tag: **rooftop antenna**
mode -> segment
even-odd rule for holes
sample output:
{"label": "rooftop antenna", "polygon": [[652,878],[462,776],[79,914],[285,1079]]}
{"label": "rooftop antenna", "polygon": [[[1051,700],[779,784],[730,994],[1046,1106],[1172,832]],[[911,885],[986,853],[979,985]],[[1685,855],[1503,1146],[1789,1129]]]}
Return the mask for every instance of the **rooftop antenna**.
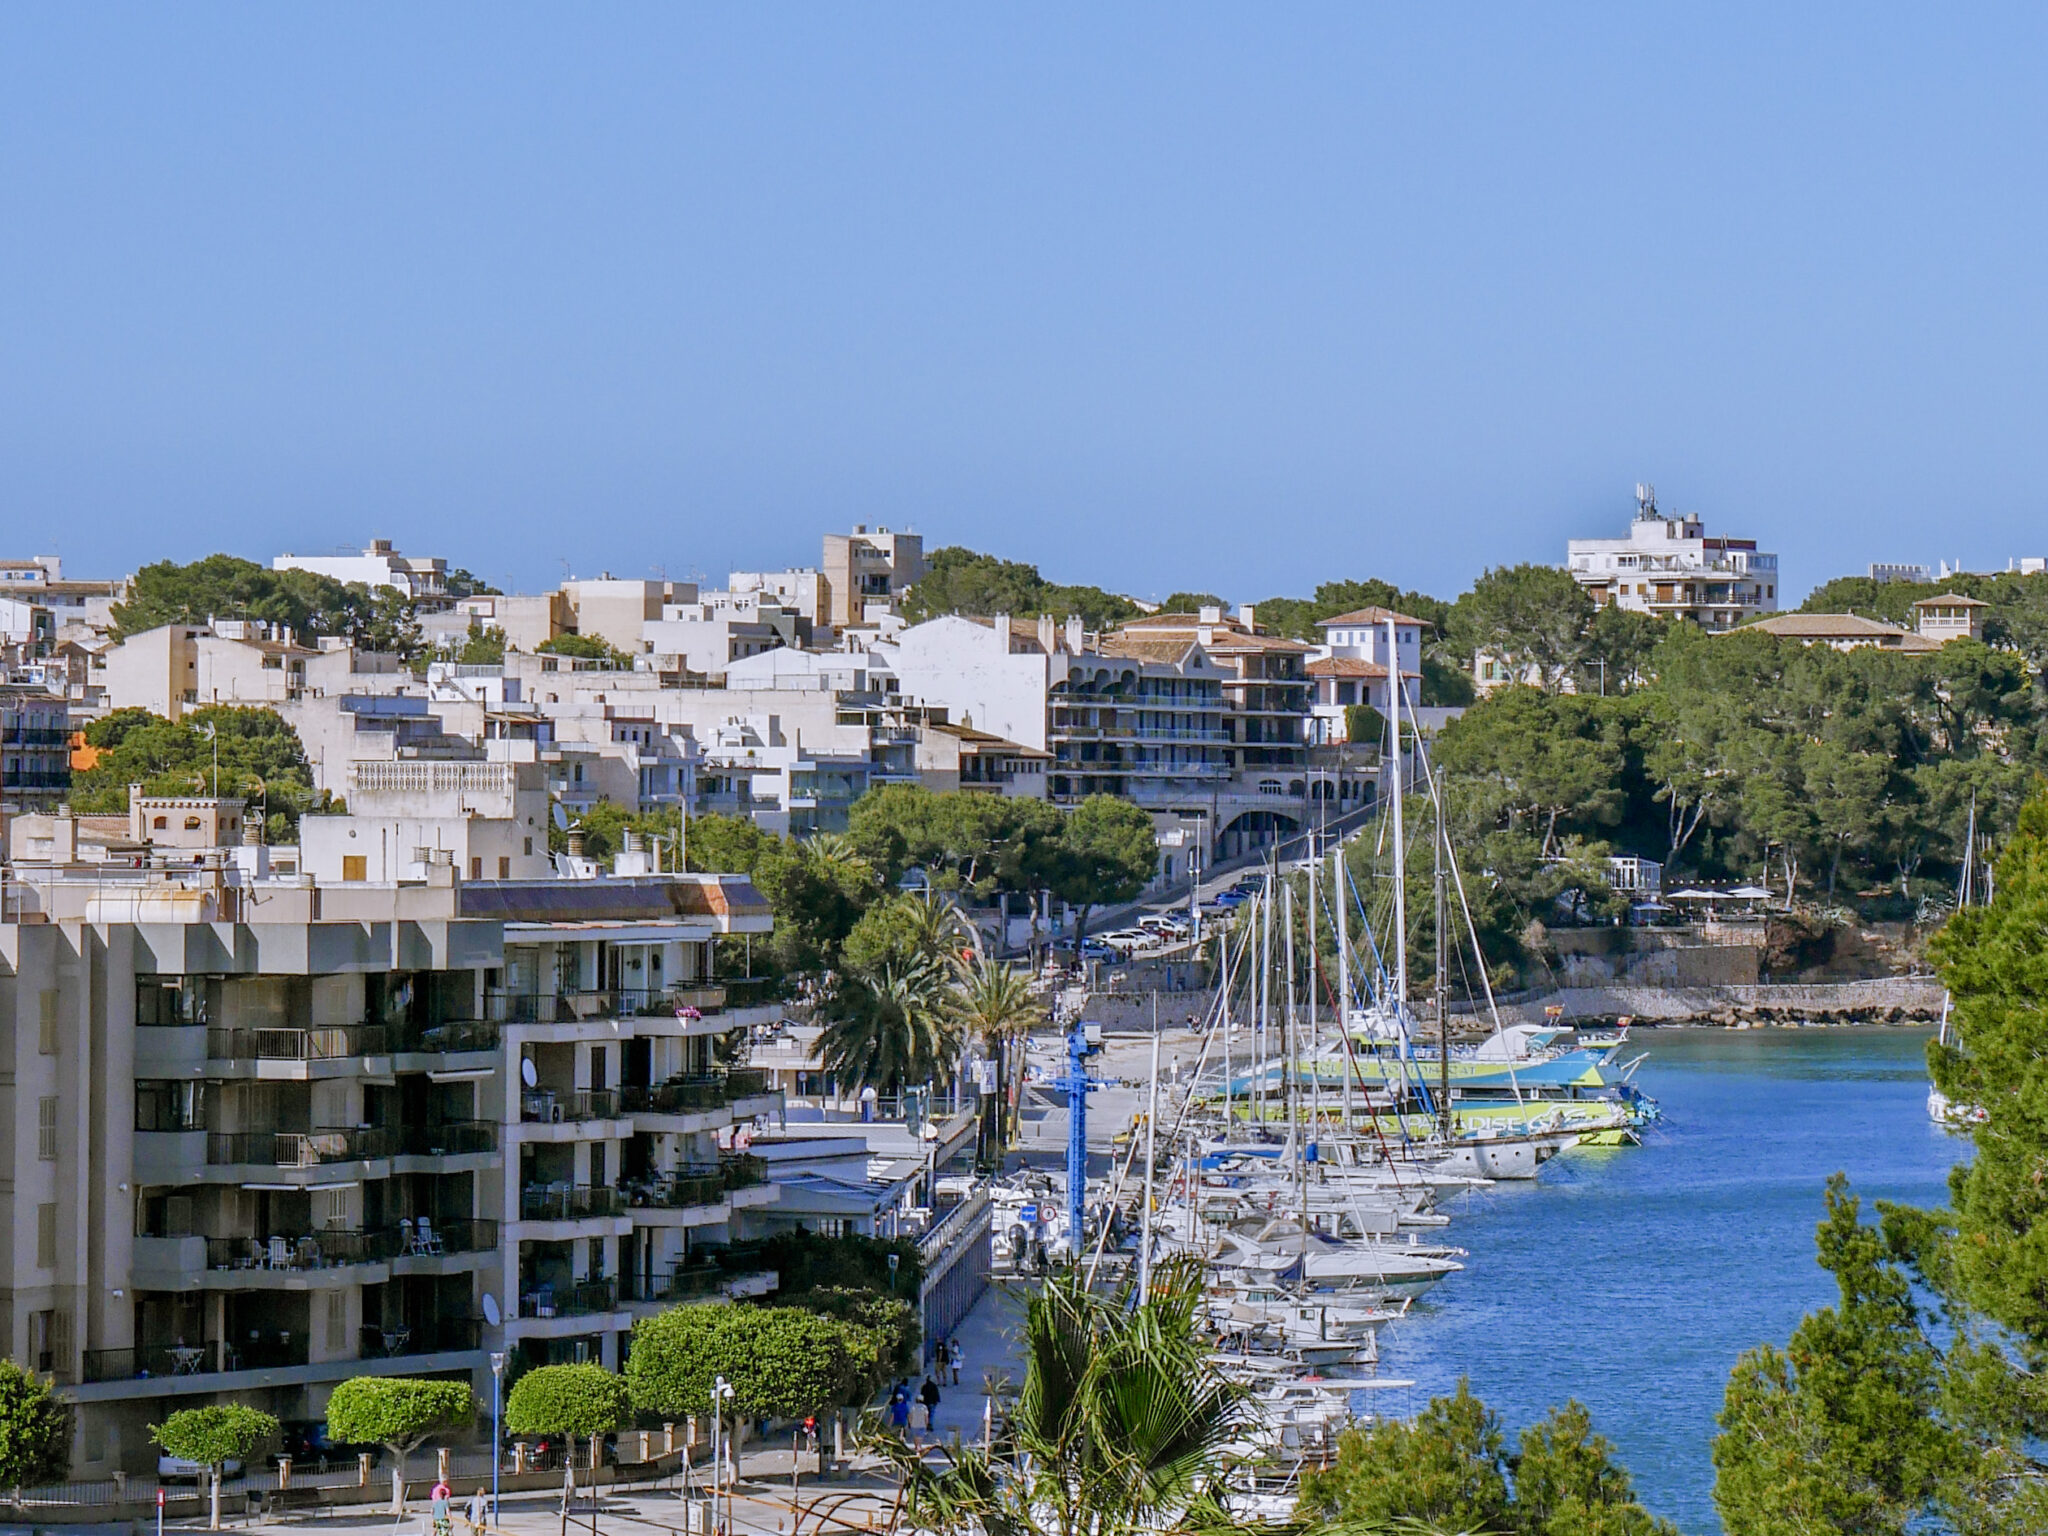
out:
{"label": "rooftop antenna", "polygon": [[1637,519],[1645,520],[1659,516],[1655,495],[1654,485],[1646,482],[1638,482],[1635,486],[1635,495],[1638,505]]}

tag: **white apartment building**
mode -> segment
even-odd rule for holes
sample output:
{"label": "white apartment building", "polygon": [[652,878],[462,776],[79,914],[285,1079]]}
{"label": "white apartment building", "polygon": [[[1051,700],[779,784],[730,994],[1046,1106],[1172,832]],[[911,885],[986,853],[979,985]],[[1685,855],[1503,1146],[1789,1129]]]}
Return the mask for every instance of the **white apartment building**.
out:
{"label": "white apartment building", "polygon": [[539,765],[472,761],[402,760],[350,762],[346,777],[347,815],[303,816],[300,823],[300,867],[305,874],[322,883],[418,881],[432,879],[435,869],[452,869],[471,881],[545,879],[552,871],[547,834],[551,815],[546,777]]}
{"label": "white apartment building", "polygon": [[1779,605],[1777,555],[1759,552],[1755,540],[1707,537],[1702,520],[1694,514],[1667,515],[1658,510],[1652,486],[1637,486],[1638,512],[1625,537],[1568,540],[1568,568],[1597,607],[1613,602],[1625,608],[1666,618],[1687,618],[1711,631],[1723,631],[1777,610]]}
{"label": "white apartment building", "polygon": [[332,1386],[350,1376],[466,1373],[488,1397],[490,1351],[511,1351],[523,1366],[579,1358],[618,1364],[621,1336],[640,1314],[679,1301],[769,1288],[774,1277],[719,1269],[713,1257],[742,1214],[776,1198],[762,1166],[737,1152],[733,1127],[780,1107],[762,1074],[719,1068],[711,1037],[778,1023],[781,1010],[712,977],[718,946],[771,931],[767,905],[741,876],[471,882],[440,864],[423,880],[322,882],[215,855],[196,868],[12,864],[0,906],[0,1120],[14,1129],[0,1149],[0,1351],[52,1377],[75,1410],[74,1478],[149,1473],[157,1462],[148,1427],[178,1407],[247,1402],[298,1426],[319,1419]]}
{"label": "white apartment building", "polygon": [[1396,676],[1404,709],[1419,708],[1424,621],[1376,605],[1319,621],[1324,643],[1305,668],[1314,685],[1311,727],[1312,739],[1320,746],[1349,741],[1347,709],[1364,704],[1378,711],[1383,719],[1391,718]]}
{"label": "white apartment building", "polygon": [[810,643],[812,631],[808,617],[774,597],[757,593],[708,592],[694,603],[665,603],[660,619],[645,623],[643,649],[657,658],[657,671],[696,674],[715,682],[725,678],[731,664],[779,648],[798,649]]}
{"label": "white apartment building", "polygon": [[0,597],[28,602],[50,613],[59,639],[94,640],[104,637],[113,626],[113,608],[128,595],[129,579],[106,581],[70,579],[64,577],[59,556],[39,556],[30,558],[0,558]]}
{"label": "white apartment building", "polygon": [[447,561],[443,558],[406,557],[395,550],[391,540],[375,539],[362,552],[324,556],[305,556],[288,553],[273,558],[274,571],[302,570],[348,584],[360,584],[372,590],[392,589],[417,602],[433,604],[444,602],[447,596]]}
{"label": "white apartment building", "polygon": [[851,534],[824,536],[821,585],[828,624],[839,629],[871,622],[891,611],[926,570],[922,535],[857,525]]}

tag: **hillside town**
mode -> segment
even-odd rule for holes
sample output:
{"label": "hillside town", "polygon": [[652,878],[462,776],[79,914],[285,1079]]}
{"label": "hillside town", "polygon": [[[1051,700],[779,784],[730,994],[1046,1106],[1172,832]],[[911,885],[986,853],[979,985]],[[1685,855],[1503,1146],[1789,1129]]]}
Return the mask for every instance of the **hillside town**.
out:
{"label": "hillside town", "polygon": [[[272,1416],[306,1491],[339,1454],[328,1426],[359,1381],[467,1380],[481,1399],[546,1366],[624,1370],[655,1355],[637,1332],[681,1306],[806,1299],[835,1272],[879,1268],[864,1294],[899,1356],[853,1396],[920,1375],[981,1304],[993,1271],[1075,1251],[1114,1202],[1070,1162],[1066,1224],[1009,1179],[1034,1159],[1019,1139],[1039,1031],[1158,1015],[1221,1033],[1228,1120],[1231,975],[1297,906],[1281,870],[1304,871],[1312,943],[1317,878],[1371,881],[1364,830],[1434,770],[1486,779],[1484,736],[1456,721],[1641,698],[1689,641],[1925,655],[1985,638],[1991,603],[1945,589],[1910,601],[1910,626],[1852,613],[1781,612],[1775,556],[1661,511],[1643,486],[1626,536],[1571,540],[1563,566],[1488,573],[1479,586],[1549,581],[1583,604],[1576,633],[1401,611],[1393,589],[1335,583],[1315,605],[1080,596],[953,603],[941,577],[994,563],[881,527],[825,536],[817,568],[732,572],[722,588],[604,574],[518,595],[379,538],[357,553],[210,560],[84,579],[49,557],[0,560],[0,1000],[8,1020],[8,1352],[51,1380],[76,1416],[69,1477],[120,1481],[160,1471],[153,1427],[176,1409],[239,1401]],[[1434,1141],[1428,1090],[1393,1071],[1365,1091],[1422,1113],[1410,1132],[1477,1178],[1526,1176],[1562,1146],[1636,1134],[1646,1112],[1597,1040],[1586,1059],[1620,1097],[1486,1105],[1488,1069],[1460,1060],[1461,1127],[1487,1150]],[[1662,881],[1687,837],[1651,849],[1562,837],[1551,809],[1527,912],[1562,929],[1696,920]],[[889,1062],[891,986],[957,946],[953,1044]],[[1413,954],[1340,991],[1403,1020],[1408,986],[1448,1031],[1447,973],[1420,929]],[[1717,978],[1757,981],[1766,888],[1722,883]],[[1299,1037],[1273,1092],[1323,1081]],[[1508,837],[1519,813],[1460,804],[1478,836]],[[1504,943],[1483,913],[1472,934],[1482,966],[1505,961]],[[1507,890],[1507,853],[1474,857],[1471,878]],[[514,1474],[547,1479],[561,1463],[521,1444]],[[1655,633],[1602,649],[1620,616]],[[1674,817],[1735,829],[1673,796]],[[1471,650],[1446,669],[1446,635],[1464,632]]]}

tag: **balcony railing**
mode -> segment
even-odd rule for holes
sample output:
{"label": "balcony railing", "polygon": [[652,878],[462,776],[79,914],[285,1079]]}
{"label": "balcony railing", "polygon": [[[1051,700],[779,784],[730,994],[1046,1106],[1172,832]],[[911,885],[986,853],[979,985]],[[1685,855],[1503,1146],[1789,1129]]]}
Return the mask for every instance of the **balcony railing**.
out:
{"label": "balcony railing", "polygon": [[488,992],[485,1009],[493,1021],[510,1024],[572,1023],[613,1018],[678,1016],[686,1009],[695,1009],[700,1015],[717,1012],[727,1005],[723,987],[691,986],[674,988],[621,988],[543,992]]}
{"label": "balcony railing", "polygon": [[402,1323],[365,1325],[360,1330],[359,1357],[367,1359],[396,1358],[450,1352],[472,1351],[481,1347],[482,1322],[479,1318],[457,1317],[435,1317],[416,1326]]}
{"label": "balcony railing", "polygon": [[397,1137],[388,1127],[360,1127],[356,1128],[325,1128],[307,1132],[264,1131],[210,1132],[207,1139],[207,1160],[210,1165],[250,1164],[286,1168],[308,1168],[336,1162],[387,1158],[393,1155]]}
{"label": "balcony railing", "polygon": [[736,1189],[760,1186],[767,1181],[767,1168],[764,1159],[743,1154],[721,1156],[719,1164],[685,1168],[644,1178],[624,1181],[620,1187],[629,1205],[637,1209],[676,1209],[715,1205]]}
{"label": "balcony railing", "polygon": [[549,1285],[523,1286],[520,1301],[520,1316],[531,1318],[584,1316],[615,1311],[618,1303],[618,1285],[612,1279],[593,1279],[558,1288]]}
{"label": "balcony railing", "polygon": [[619,1190],[606,1186],[550,1184],[526,1186],[521,1193],[521,1216],[523,1220],[576,1220],[616,1216],[625,1209],[624,1199]]}
{"label": "balcony railing", "polygon": [[498,1145],[496,1124],[487,1121],[465,1120],[422,1126],[408,1125],[401,1127],[398,1150],[402,1156],[449,1156],[494,1152]]}
{"label": "balcony railing", "polygon": [[759,1096],[770,1091],[769,1075],[764,1069],[736,1068],[724,1072],[675,1078],[657,1085],[621,1089],[622,1106],[627,1113],[673,1114],[698,1112],[720,1108],[739,1099]]}
{"label": "balcony railing", "polygon": [[289,1271],[298,1272],[388,1260],[400,1250],[397,1229],[360,1230],[352,1229],[327,1229],[323,1231],[271,1236],[213,1237],[206,1238],[207,1266],[213,1271]]}
{"label": "balcony railing", "polygon": [[447,1053],[491,1051],[498,1047],[501,1037],[500,1025],[488,1020],[452,1020],[438,1024],[406,1027],[400,1039],[394,1042],[394,1050],[412,1053]]}
{"label": "balcony railing", "polygon": [[83,1355],[83,1382],[88,1383],[214,1373],[220,1369],[220,1346],[215,1340],[193,1344],[143,1344],[128,1348],[88,1350]]}
{"label": "balcony railing", "polygon": [[531,1123],[557,1123],[617,1118],[620,1112],[620,1092],[616,1090],[558,1090],[541,1088],[521,1090],[521,1120]]}
{"label": "balcony railing", "polygon": [[207,1034],[207,1055],[215,1060],[338,1060],[388,1053],[392,1048],[394,1032],[381,1024],[304,1028],[272,1027],[246,1028],[210,1027]]}
{"label": "balcony railing", "polygon": [[679,1263],[665,1274],[657,1274],[645,1283],[629,1275],[622,1283],[621,1294],[623,1300],[642,1302],[682,1301],[721,1295],[733,1277],[716,1265]]}

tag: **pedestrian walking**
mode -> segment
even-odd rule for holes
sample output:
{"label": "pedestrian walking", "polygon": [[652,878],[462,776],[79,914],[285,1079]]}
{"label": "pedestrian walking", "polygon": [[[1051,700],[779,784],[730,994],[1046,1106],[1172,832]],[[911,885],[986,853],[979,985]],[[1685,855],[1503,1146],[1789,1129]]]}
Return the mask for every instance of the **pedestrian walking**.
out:
{"label": "pedestrian walking", "polygon": [[891,1425],[901,1434],[908,1431],[910,1419],[911,1394],[906,1378],[893,1389],[889,1402],[889,1414]]}
{"label": "pedestrian walking", "polygon": [[938,1377],[943,1381],[948,1366],[949,1354],[949,1348],[948,1341],[942,1337],[936,1341],[934,1348],[934,1360],[937,1370]]}
{"label": "pedestrian walking", "polygon": [[451,1491],[446,1481],[437,1479],[431,1490],[431,1517],[434,1536],[452,1536]]}
{"label": "pedestrian walking", "polygon": [[483,1536],[489,1520],[489,1505],[483,1489],[480,1485],[473,1493],[467,1508],[467,1517],[471,1530],[472,1536]]}
{"label": "pedestrian walking", "polygon": [[933,1430],[936,1409],[941,1399],[940,1390],[935,1380],[928,1375],[919,1393],[919,1400],[925,1408],[925,1428],[928,1433]]}
{"label": "pedestrian walking", "polygon": [[964,1352],[958,1340],[950,1342],[948,1353],[948,1362],[951,1374],[951,1384],[956,1386],[960,1384]]}

